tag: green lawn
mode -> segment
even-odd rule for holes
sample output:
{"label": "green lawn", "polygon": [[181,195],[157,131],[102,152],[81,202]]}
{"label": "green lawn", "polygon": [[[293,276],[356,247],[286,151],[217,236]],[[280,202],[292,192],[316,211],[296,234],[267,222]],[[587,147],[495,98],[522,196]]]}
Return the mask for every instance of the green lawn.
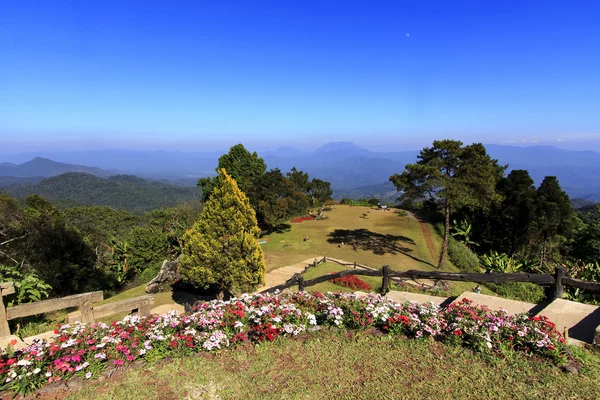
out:
{"label": "green lawn", "polygon": [[286,339],[219,353],[173,360],[129,370],[122,377],[86,384],[72,399],[205,399],[450,399],[596,399],[600,390],[600,355],[575,349],[584,366],[578,375],[566,373],[545,361],[533,360],[516,354],[513,359],[487,358],[471,351],[426,340],[422,341],[401,338],[375,337],[363,334],[323,332],[306,338],[297,340]]}
{"label": "green lawn", "polygon": [[[419,269],[424,270],[433,270],[437,262],[437,254],[430,254],[418,221],[410,215],[401,216],[393,210],[384,212],[374,208],[355,206],[335,205],[333,210],[325,212],[328,219],[289,224],[291,229],[281,233],[274,233],[268,236],[268,242],[262,245],[264,251],[268,271],[281,267],[295,264],[311,257],[325,256],[363,264],[375,268],[388,264],[395,270]],[[358,246],[355,251],[350,244],[354,241]],[[309,241],[303,241],[308,235]],[[435,245],[439,248],[437,241]]]}

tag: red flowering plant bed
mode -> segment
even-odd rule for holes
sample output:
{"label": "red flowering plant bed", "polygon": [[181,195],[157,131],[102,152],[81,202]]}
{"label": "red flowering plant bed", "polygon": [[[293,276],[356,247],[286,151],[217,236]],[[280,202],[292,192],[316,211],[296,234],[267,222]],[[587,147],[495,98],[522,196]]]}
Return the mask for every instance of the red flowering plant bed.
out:
{"label": "red flowering plant bed", "polygon": [[372,287],[367,283],[355,275],[349,275],[329,280],[329,282],[333,283],[337,285],[341,286],[355,290],[362,290],[371,291]]}
{"label": "red flowering plant bed", "polygon": [[355,330],[374,327],[392,335],[401,334],[416,338],[430,337],[451,344],[459,345],[501,356],[510,351],[543,357],[559,362],[564,361],[565,348],[563,339],[550,322],[540,317],[513,316],[473,306],[465,302],[442,309],[433,304],[397,303],[374,293],[363,297],[347,293],[296,293],[268,295],[254,294],[227,301],[213,301],[201,304],[192,313],[179,315],[172,313],[145,317],[129,316],[110,325],[99,323],[88,326],[81,324],[64,325],[57,330],[54,339],[48,342],[39,341],[20,351],[8,351],[0,356],[0,389],[27,394],[46,384],[78,376],[84,379],[97,378],[106,368],[123,367],[139,360],[151,362],[167,357],[184,357],[193,353],[220,351],[242,342],[256,343],[294,336],[320,325]]}
{"label": "red flowering plant bed", "polygon": [[291,220],[290,222],[295,223],[300,223],[304,221],[310,221],[316,219],[312,216],[308,215],[307,216],[297,217]]}

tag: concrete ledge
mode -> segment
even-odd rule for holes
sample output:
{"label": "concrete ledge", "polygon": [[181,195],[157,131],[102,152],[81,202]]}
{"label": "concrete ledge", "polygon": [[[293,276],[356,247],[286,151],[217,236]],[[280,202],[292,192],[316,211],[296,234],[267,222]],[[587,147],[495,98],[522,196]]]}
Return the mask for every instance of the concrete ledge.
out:
{"label": "concrete ledge", "polygon": [[496,311],[503,310],[510,314],[515,314],[528,313],[537,306],[534,304],[492,296],[470,292],[464,292],[451,303],[454,304],[461,302],[465,298],[471,301],[474,305],[486,306],[491,310]]}
{"label": "concrete ledge", "polygon": [[440,305],[448,300],[447,298],[418,293],[405,292],[397,291],[391,291],[387,293],[386,297],[390,299],[399,303],[402,303],[406,301],[411,301],[421,303],[425,303],[432,302],[435,304]]}
{"label": "concrete ledge", "polygon": [[548,319],[556,324],[556,328],[561,334],[568,330],[568,337],[588,343],[593,343],[597,336],[600,323],[600,307],[571,301],[562,299],[556,299],[549,305],[539,312],[538,315],[546,316]]}

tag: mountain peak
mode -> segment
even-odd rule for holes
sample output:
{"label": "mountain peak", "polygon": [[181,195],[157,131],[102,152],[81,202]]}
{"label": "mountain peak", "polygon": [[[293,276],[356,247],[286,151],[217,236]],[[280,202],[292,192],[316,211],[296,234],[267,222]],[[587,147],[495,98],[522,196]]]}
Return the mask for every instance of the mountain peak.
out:
{"label": "mountain peak", "polygon": [[351,142],[330,142],[315,150],[315,152],[350,152],[354,153],[359,152],[364,153],[368,153],[369,151]]}

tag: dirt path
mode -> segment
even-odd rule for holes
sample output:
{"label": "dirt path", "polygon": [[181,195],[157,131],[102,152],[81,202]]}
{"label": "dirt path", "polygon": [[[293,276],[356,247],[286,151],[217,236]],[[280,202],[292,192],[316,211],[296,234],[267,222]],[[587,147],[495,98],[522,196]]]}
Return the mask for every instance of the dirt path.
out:
{"label": "dirt path", "polygon": [[426,244],[428,248],[430,255],[434,261],[436,257],[435,252],[435,247],[432,238],[431,234],[426,224],[420,220],[417,219],[421,228],[421,230],[424,236]]}

